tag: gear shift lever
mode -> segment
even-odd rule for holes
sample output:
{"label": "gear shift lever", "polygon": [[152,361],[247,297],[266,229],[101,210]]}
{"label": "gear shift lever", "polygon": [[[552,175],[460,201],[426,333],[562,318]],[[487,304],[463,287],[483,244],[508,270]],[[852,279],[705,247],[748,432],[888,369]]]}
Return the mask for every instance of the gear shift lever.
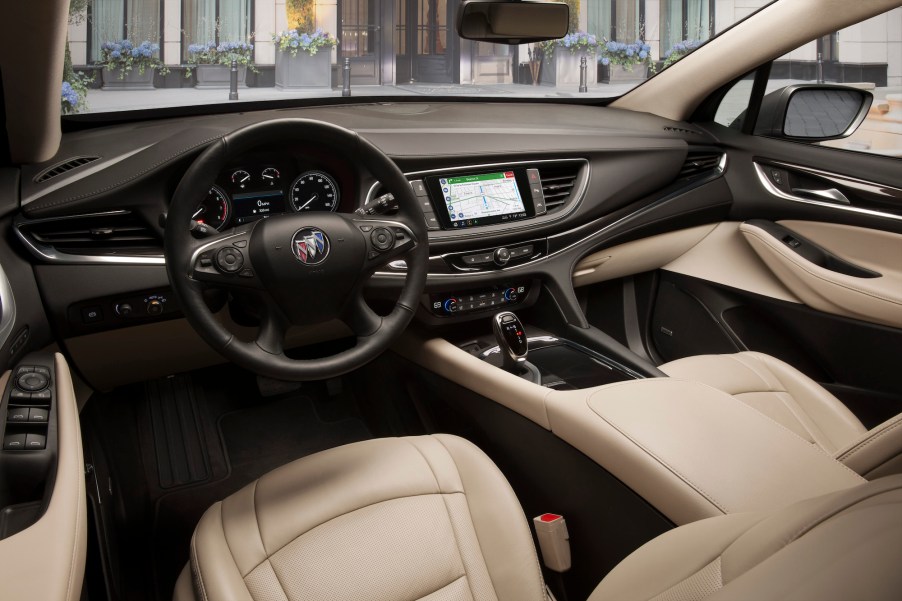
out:
{"label": "gear shift lever", "polygon": [[499,346],[500,353],[502,357],[502,366],[504,370],[539,384],[540,380],[539,372],[533,365],[526,361],[528,353],[528,342],[524,327],[519,319],[513,312],[506,311],[496,314],[493,318],[493,331]]}

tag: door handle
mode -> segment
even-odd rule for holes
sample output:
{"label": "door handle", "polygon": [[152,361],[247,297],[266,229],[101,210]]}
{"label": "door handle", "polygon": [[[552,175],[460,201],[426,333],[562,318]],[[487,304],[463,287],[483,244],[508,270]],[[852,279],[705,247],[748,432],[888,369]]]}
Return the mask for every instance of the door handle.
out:
{"label": "door handle", "polygon": [[792,193],[799,195],[806,195],[841,204],[851,205],[850,201],[842,192],[835,188],[817,189],[809,189],[793,188]]}

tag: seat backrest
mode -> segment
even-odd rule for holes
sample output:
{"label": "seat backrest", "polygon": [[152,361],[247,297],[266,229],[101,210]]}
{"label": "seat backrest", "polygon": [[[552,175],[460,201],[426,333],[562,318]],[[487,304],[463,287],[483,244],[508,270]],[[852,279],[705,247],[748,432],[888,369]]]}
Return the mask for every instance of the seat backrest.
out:
{"label": "seat backrest", "polygon": [[794,504],[771,512],[724,515],[682,526],[651,541],[629,556],[607,575],[590,597],[590,601],[671,600],[688,601],[742,599],[824,599],[898,600],[902,582],[902,475],[897,475]]}

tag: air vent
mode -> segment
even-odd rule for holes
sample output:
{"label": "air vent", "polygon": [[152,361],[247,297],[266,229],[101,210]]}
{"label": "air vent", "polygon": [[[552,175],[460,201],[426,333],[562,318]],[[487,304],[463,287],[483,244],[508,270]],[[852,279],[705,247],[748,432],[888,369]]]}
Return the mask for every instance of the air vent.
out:
{"label": "air vent", "polygon": [[67,172],[95,161],[101,158],[94,156],[85,156],[72,158],[56,165],[40,173],[34,180],[37,183],[43,183]]}
{"label": "air vent", "polygon": [[162,242],[154,230],[138,216],[125,210],[108,213],[76,216],[30,222],[26,221],[19,225],[20,231],[40,247],[49,247],[61,253],[87,255],[162,255]]}
{"label": "air vent", "polygon": [[682,167],[677,179],[682,180],[694,179],[700,176],[709,174],[718,168],[723,156],[723,152],[713,151],[690,151]]}
{"label": "air vent", "polygon": [[539,169],[547,212],[552,213],[561,209],[571,197],[581,165],[576,163],[555,164],[543,165]]}

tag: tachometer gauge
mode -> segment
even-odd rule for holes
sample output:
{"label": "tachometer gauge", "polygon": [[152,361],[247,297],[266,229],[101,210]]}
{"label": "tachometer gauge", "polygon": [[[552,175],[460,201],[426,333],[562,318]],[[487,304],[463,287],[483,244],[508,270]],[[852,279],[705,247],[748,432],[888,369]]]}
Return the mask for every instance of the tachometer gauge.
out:
{"label": "tachometer gauge", "polygon": [[197,206],[192,219],[221,231],[228,222],[231,215],[231,203],[226,193],[217,186],[213,186],[208,192],[206,198]]}
{"label": "tachometer gauge", "polygon": [[251,176],[249,172],[245,170],[237,170],[231,174],[231,179],[232,183],[238,186],[243,189],[251,182]]}
{"label": "tachometer gauge", "polygon": [[280,172],[276,168],[270,167],[266,167],[261,173],[261,177],[263,181],[266,185],[274,187],[279,183],[280,179]]}
{"label": "tachometer gauge", "polygon": [[291,206],[294,211],[334,211],[338,208],[339,196],[339,190],[334,180],[328,175],[320,171],[309,171],[302,174],[293,182],[290,192],[290,198]]}

